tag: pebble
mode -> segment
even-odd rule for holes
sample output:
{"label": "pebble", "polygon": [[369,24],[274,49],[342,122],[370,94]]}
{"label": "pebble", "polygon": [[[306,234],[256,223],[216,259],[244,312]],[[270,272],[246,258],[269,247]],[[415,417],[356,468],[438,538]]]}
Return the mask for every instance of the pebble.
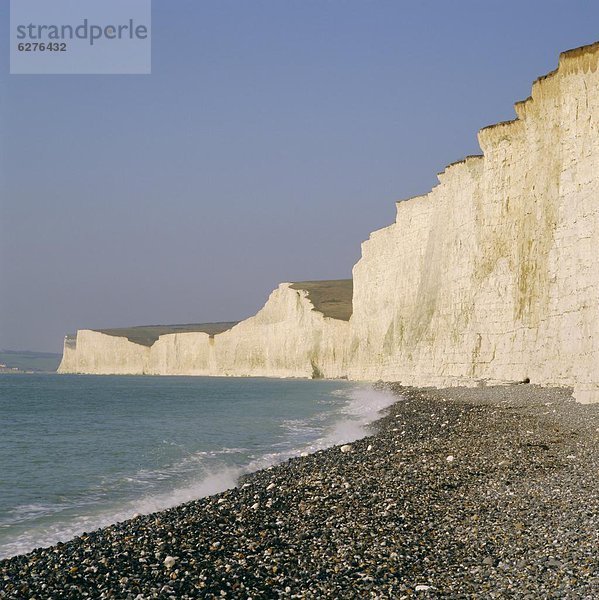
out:
{"label": "pebble", "polygon": [[[309,600],[349,598],[408,599],[415,595],[428,598],[582,598],[598,598],[599,583],[599,430],[599,406],[573,403],[569,390],[540,388],[534,385],[436,390],[389,386],[402,397],[377,424],[375,435],[347,444],[353,451],[343,453],[342,446],[291,459],[268,470],[243,476],[237,488],[151,515],[142,516],[82,535],[68,542],[0,561],[0,600],[92,599],[155,600],[294,598]],[[451,457],[458,457],[449,468],[440,468]]]}

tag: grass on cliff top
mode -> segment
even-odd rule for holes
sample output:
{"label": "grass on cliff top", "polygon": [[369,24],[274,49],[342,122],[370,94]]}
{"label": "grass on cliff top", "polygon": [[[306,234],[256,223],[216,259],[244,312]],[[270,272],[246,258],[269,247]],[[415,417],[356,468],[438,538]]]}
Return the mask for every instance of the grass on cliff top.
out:
{"label": "grass on cliff top", "polygon": [[[353,283],[351,279],[342,280],[312,281],[295,282],[291,284],[291,288],[298,290],[305,290],[315,309],[327,317],[348,321],[352,313],[352,303]],[[108,335],[119,337],[125,337],[131,342],[150,347],[161,335],[177,333],[196,332],[202,332],[213,336],[228,330],[239,322],[227,322],[192,324],[140,326],[124,328],[95,329],[95,331]],[[75,336],[70,336],[73,341]]]}
{"label": "grass on cliff top", "polygon": [[166,325],[138,326],[126,328],[120,328],[102,329],[94,330],[104,334],[119,337],[125,337],[131,342],[146,346],[151,346],[161,335],[177,333],[200,332],[206,333],[212,336],[223,332],[233,327],[238,322],[219,322],[215,323],[189,324]]}
{"label": "grass on cliff top", "polygon": [[344,279],[342,280],[312,281],[294,282],[291,286],[292,289],[307,291],[309,299],[317,311],[321,312],[324,316],[341,320],[347,321],[351,318],[352,310],[353,279]]}

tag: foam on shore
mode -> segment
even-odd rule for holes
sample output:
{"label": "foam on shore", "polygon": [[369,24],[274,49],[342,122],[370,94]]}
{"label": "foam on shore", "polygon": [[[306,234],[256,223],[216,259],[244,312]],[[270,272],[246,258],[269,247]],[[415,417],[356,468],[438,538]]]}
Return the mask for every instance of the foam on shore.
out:
{"label": "foam on shore", "polygon": [[[152,513],[218,493],[236,486],[240,477],[261,469],[267,468],[303,454],[309,454],[338,444],[350,442],[361,438],[368,434],[370,424],[381,416],[381,412],[397,400],[396,396],[388,390],[377,390],[368,385],[358,385],[338,390],[335,395],[347,398],[347,403],[338,409],[336,422],[324,429],[319,424],[304,420],[290,424],[289,436],[284,443],[238,467],[219,461],[219,456],[234,453],[242,454],[248,450],[244,448],[225,448],[208,452],[200,452],[183,459],[182,464],[175,464],[170,469],[187,469],[190,461],[196,464],[199,474],[197,480],[178,488],[141,497],[125,504],[90,513],[90,507],[83,498],[78,510],[83,514],[66,522],[62,521],[30,530],[23,530],[17,538],[2,545],[0,558],[5,558],[68,540],[86,531],[90,531],[129,519],[136,515]],[[59,505],[41,505],[20,507],[23,512],[23,524],[32,513],[51,515],[65,509]],[[169,477],[169,473],[144,471],[127,477],[143,489],[149,480],[162,477]],[[13,521],[18,517],[11,515]],[[322,416],[329,416],[326,411]]]}

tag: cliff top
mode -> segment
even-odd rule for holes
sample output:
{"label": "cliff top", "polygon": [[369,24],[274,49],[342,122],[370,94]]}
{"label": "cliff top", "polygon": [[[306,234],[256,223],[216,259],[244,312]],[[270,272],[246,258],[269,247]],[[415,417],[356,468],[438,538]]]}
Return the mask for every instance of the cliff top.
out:
{"label": "cliff top", "polygon": [[562,72],[566,74],[579,71],[588,72],[589,69],[593,71],[597,70],[597,62],[599,55],[599,42],[595,42],[590,44],[567,50],[560,53],[557,68],[544,75],[537,78],[532,85],[532,94],[526,99],[516,102],[514,106],[517,115],[515,119],[495,123],[482,128],[479,132],[479,136],[489,131],[513,126],[521,122],[525,114],[526,106],[534,102],[534,92],[539,86],[557,76]]}
{"label": "cliff top", "polygon": [[292,283],[290,287],[297,290],[304,290],[308,293],[308,298],[313,305],[315,310],[321,312],[324,316],[340,320],[348,321],[351,317],[352,311],[353,279],[343,279],[341,280],[309,281],[297,282]]}
{"label": "cliff top", "polygon": [[[485,145],[483,141],[488,135],[497,132],[504,135],[511,129],[522,125],[525,119],[527,107],[534,103],[535,90],[560,74],[566,75],[570,73],[596,71],[599,66],[599,41],[590,44],[567,50],[559,54],[558,67],[546,74],[539,77],[532,83],[532,92],[529,97],[514,104],[516,118],[491,124],[480,129],[478,133],[479,139],[479,144],[483,150]],[[482,154],[470,155],[448,164],[438,175],[439,180],[452,168],[472,162],[483,160],[486,155]],[[425,193],[410,197],[400,199],[396,204],[427,197],[430,191]]]}
{"label": "cliff top", "polygon": [[160,335],[179,333],[198,332],[208,333],[212,337],[231,328],[238,323],[236,322],[226,322],[191,324],[161,325],[141,326],[135,326],[127,328],[120,328],[100,329],[94,330],[107,335],[119,337],[125,337],[131,342],[146,346],[150,346],[157,341]]}
{"label": "cliff top", "polygon": [[[291,283],[290,287],[297,290],[303,290],[307,292],[308,298],[316,310],[327,317],[341,320],[348,321],[352,313],[352,305],[353,283],[351,279],[343,280],[309,281]],[[117,337],[124,337],[134,343],[149,347],[153,345],[161,335],[180,333],[201,332],[208,334],[212,337],[230,329],[238,323],[238,320],[233,322],[225,322],[189,324],[136,326],[121,328],[95,329],[97,332]],[[75,342],[75,336],[67,336],[67,341]]]}

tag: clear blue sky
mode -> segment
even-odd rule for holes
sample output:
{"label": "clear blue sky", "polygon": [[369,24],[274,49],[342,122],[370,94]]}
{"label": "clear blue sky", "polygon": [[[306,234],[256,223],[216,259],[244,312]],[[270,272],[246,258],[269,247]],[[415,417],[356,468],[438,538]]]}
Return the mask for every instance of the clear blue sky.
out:
{"label": "clear blue sky", "polygon": [[599,40],[599,3],[590,1],[497,1],[251,0],[154,0],[152,76],[8,76],[8,2],[1,2],[0,195],[0,348],[61,351],[63,334],[82,328],[240,319],[255,313],[279,281],[348,277],[369,232],[393,222],[395,200],[428,191],[445,164],[479,151],[475,134],[480,127],[514,117],[512,103],[529,95],[532,80],[556,67],[558,52]]}

